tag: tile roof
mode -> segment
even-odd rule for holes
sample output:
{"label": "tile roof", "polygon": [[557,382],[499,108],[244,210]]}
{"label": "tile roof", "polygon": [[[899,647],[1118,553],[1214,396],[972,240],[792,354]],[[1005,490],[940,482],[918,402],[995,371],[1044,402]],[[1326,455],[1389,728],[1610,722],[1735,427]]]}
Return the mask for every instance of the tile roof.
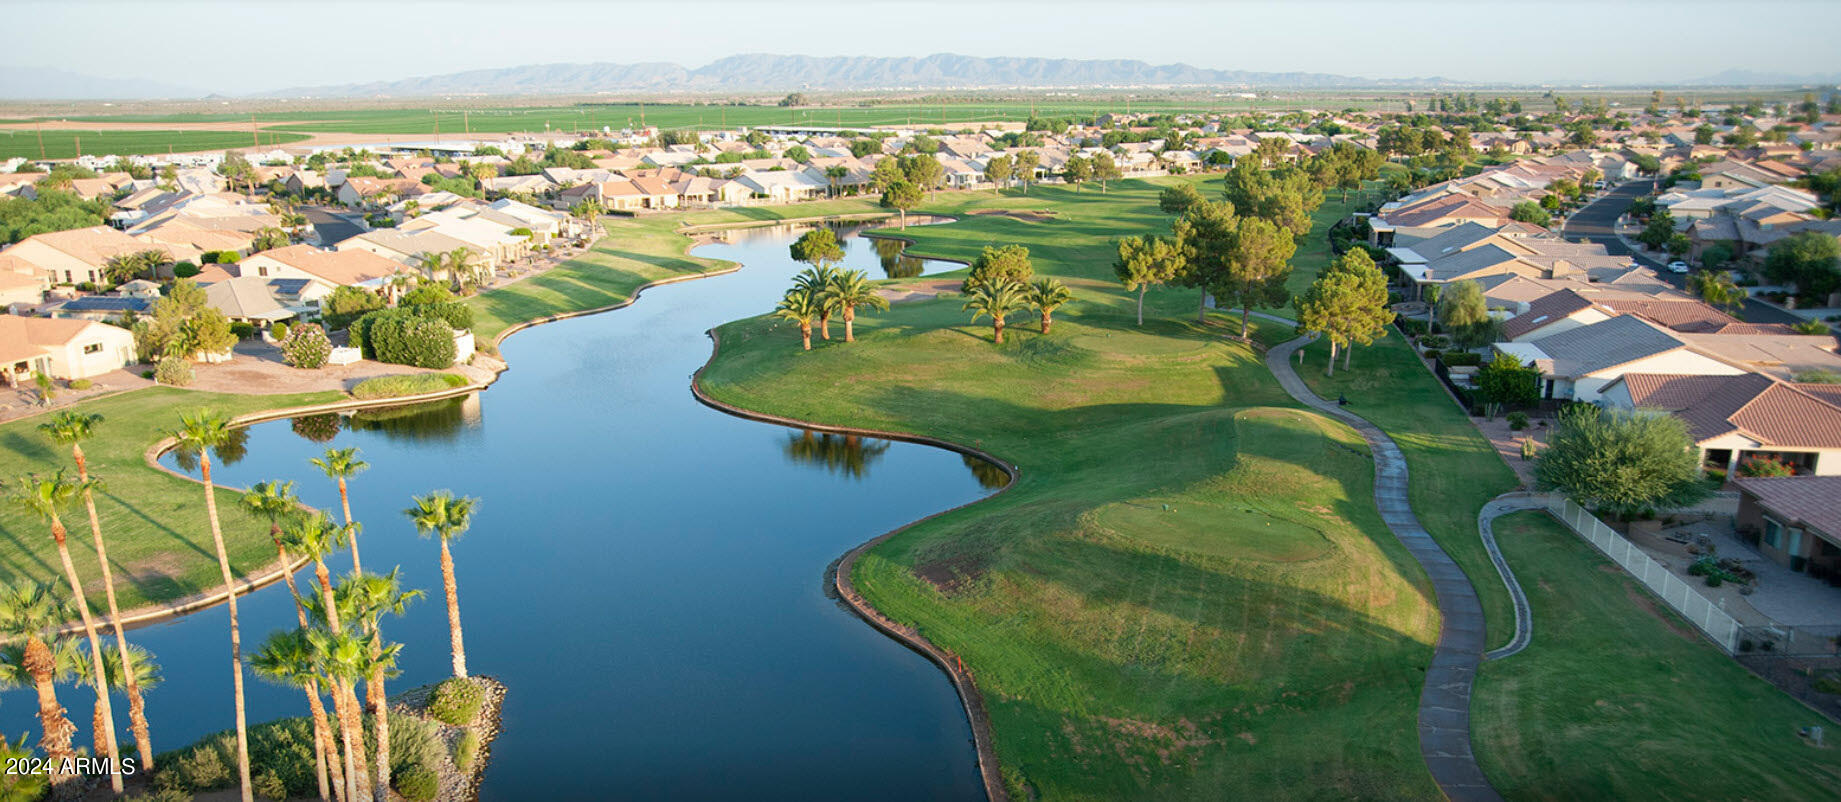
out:
{"label": "tile roof", "polygon": [[106,325],[80,319],[24,317],[12,315],[0,315],[0,362],[8,363],[32,359],[42,355],[48,347],[65,345],[78,336],[87,328],[94,325]]}
{"label": "tile roof", "polygon": [[1737,432],[1768,447],[1828,449],[1841,447],[1841,398],[1823,398],[1823,391],[1809,392],[1809,386],[1782,382],[1765,375],[1752,373],[1726,376],[1702,376],[1651,374],[1626,374],[1622,379],[1634,406],[1667,410],[1683,420],[1698,442]]}
{"label": "tile roof", "polygon": [[1532,341],[1533,345],[1553,360],[1554,375],[1578,377],[1684,347],[1686,343],[1669,332],[1638,317],[1622,315]]}
{"label": "tile roof", "polygon": [[265,257],[318,277],[335,285],[354,285],[392,275],[401,269],[401,265],[395,261],[362,249],[336,250],[323,250],[302,244],[260,252],[247,258]]}
{"label": "tile roof", "polygon": [[1504,322],[1502,328],[1502,335],[1508,339],[1514,339],[1593,306],[1593,302],[1571,289],[1552,293],[1530,303],[1527,311]]}
{"label": "tile roof", "polygon": [[1841,537],[1841,504],[1836,504],[1835,499],[1841,496],[1841,476],[1796,476],[1765,478],[1740,478],[1735,481],[1741,490],[1757,499],[1759,503],[1772,512],[1825,534],[1831,538]]}

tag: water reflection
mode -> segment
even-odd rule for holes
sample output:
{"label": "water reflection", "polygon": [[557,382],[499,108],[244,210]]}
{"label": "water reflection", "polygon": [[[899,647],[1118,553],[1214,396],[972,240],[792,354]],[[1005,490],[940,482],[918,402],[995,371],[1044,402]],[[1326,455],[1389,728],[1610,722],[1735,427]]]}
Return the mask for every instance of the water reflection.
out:
{"label": "water reflection", "polygon": [[[354,431],[378,432],[388,439],[404,442],[433,442],[454,441],[464,429],[478,426],[481,421],[478,397],[475,393],[463,397],[398,406],[354,411],[345,421],[345,426]],[[295,431],[311,441],[316,439],[296,427]]]}
{"label": "water reflection", "polygon": [[1010,480],[1009,476],[1001,467],[987,460],[968,454],[961,454],[963,462],[982,487],[986,489],[997,489],[1006,486]]}
{"label": "water reflection", "polygon": [[[234,427],[226,430],[223,442],[211,449],[212,458],[217,467],[226,467],[237,464],[247,456],[249,433],[247,427]],[[198,451],[176,446],[171,452],[175,463],[183,472],[194,473],[199,469]]]}
{"label": "water reflection", "polygon": [[788,433],[785,452],[790,461],[823,467],[832,473],[857,479],[864,478],[870,465],[881,459],[891,446],[888,441],[848,434],[818,433],[807,429]]}
{"label": "water reflection", "polygon": [[902,254],[907,245],[904,241],[882,237],[867,237],[877,254],[882,268],[888,278],[911,278],[922,274],[925,260]]}
{"label": "water reflection", "polygon": [[319,414],[296,417],[291,420],[291,428],[294,433],[311,442],[318,443],[327,443],[335,439],[342,429],[342,416],[334,411]]}

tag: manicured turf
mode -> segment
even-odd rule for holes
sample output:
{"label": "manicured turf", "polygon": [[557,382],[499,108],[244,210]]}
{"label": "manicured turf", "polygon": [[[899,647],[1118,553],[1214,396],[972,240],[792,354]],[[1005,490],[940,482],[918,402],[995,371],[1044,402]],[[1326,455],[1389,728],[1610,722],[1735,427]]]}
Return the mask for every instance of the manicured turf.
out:
{"label": "manicured turf", "polygon": [[1530,597],[1535,633],[1529,649],[1507,660],[1486,662],[1480,671],[1473,704],[1476,745],[1484,769],[1510,799],[1832,799],[1841,785],[1841,750],[1813,748],[1797,736],[1797,728],[1824,723],[1821,716],[1784,695],[1725,656],[1612,563],[1548,515],[1530,512],[1497,519],[1497,541]]}
{"label": "manicured turf", "polygon": [[[1037,270],[1068,279],[1078,301],[1058,312],[1051,335],[1037,333],[1032,315],[1018,315],[1002,347],[951,298],[899,304],[889,312],[859,317],[856,345],[834,341],[800,352],[796,329],[761,317],[726,325],[704,385],[721,400],[776,414],[940,436],[982,448],[1021,466],[1019,484],[999,497],[909,529],[860,559],[853,579],[877,607],[963,657],[987,697],[1002,764],[1010,781],[1046,799],[1425,798],[1437,794],[1416,748],[1415,703],[1438,620],[1419,570],[1380,522],[1370,501],[1372,468],[1360,438],[1340,424],[1294,408],[1251,347],[1224,341],[1227,321],[1194,324],[1194,292],[1153,291],[1146,327],[1133,326],[1130,298],[1110,279],[1111,236],[1164,226],[1152,183],[1122,181],[1105,193],[1038,187],[1029,196],[963,195],[935,204],[949,209],[1041,209],[1058,213],[1049,223],[978,214],[956,224],[910,229],[919,253],[967,259],[986,243],[1029,245]],[[1260,326],[1255,334],[1268,343],[1290,337],[1285,326]]]}
{"label": "manicured turf", "polygon": [[[16,157],[67,159],[83,154],[102,155],[137,155],[239,148],[247,150],[257,148],[250,132],[130,130],[58,130],[0,129],[0,160]],[[265,149],[308,139],[304,134],[264,131],[260,135],[261,148]]]}
{"label": "manicured turf", "polygon": [[[181,413],[208,407],[230,414],[337,400],[338,394],[328,393],[281,396],[224,395],[154,387],[86,402],[78,409],[104,415],[97,437],[84,445],[93,474],[107,483],[96,500],[123,609],[168,601],[221,585],[200,486],[146,466],[144,450],[177,424]],[[0,580],[64,581],[48,525],[9,504],[0,507],[0,541],[5,543],[6,557],[0,560]],[[74,472],[68,448],[53,443],[35,428],[48,418],[42,415],[0,424],[0,475],[9,481],[28,472],[48,473],[64,466]],[[268,565],[276,558],[266,526],[240,512],[231,493],[219,493],[219,508],[233,566],[240,574]],[[100,611],[106,608],[85,512],[79,502],[62,516],[71,533],[73,558],[90,591],[91,605]]]}
{"label": "manicured turf", "polygon": [[1415,513],[1427,530],[1470,577],[1485,610],[1490,648],[1507,643],[1514,635],[1513,603],[1484,551],[1475,523],[1480,509],[1491,498],[1518,486],[1513,473],[1454,403],[1397,332],[1390,332],[1387,337],[1352,353],[1352,370],[1343,370],[1340,355],[1335,376],[1324,377],[1323,367],[1328,355],[1327,344],[1318,341],[1304,350],[1305,362],[1297,372],[1323,398],[1347,397],[1351,410],[1386,430],[1405,454],[1410,471],[1410,493]]}

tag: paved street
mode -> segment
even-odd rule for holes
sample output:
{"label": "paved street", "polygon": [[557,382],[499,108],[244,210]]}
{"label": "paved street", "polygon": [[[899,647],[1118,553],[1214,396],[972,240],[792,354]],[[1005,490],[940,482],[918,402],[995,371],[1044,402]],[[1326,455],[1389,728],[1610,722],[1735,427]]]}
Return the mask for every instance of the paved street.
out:
{"label": "paved street", "polygon": [[[1665,268],[1665,263],[1632,250],[1616,236],[1615,227],[1617,221],[1630,207],[1636,199],[1651,192],[1655,181],[1651,179],[1626,182],[1578,210],[1563,225],[1561,235],[1569,241],[1589,241],[1601,244],[1610,254],[1631,256],[1632,260],[1655,269],[1662,279],[1678,287],[1685,287],[1685,276],[1669,273]],[[1804,319],[1748,297],[1742,309],[1743,320],[1753,323],[1799,323]]]}

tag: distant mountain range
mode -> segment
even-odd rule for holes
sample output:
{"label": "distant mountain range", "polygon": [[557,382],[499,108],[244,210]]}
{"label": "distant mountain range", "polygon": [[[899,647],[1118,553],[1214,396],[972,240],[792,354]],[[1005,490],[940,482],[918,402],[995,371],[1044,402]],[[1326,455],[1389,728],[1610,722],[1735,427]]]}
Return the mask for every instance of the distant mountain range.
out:
{"label": "distant mountain range", "polygon": [[[547,64],[488,69],[361,83],[295,87],[247,95],[253,97],[375,98],[468,95],[577,95],[601,93],[754,92],[1047,88],[1160,87],[1290,89],[1376,88],[1399,89],[1454,89],[1478,84],[1440,77],[1380,79],[1307,72],[1263,72],[1209,69],[1180,64],[1153,65],[1143,61],[1004,57],[992,58],[945,54],[916,57],[824,57],[747,54],[727,57],[695,69],[664,62]],[[211,90],[132,78],[105,78],[46,67],[0,67],[0,100],[199,98]],[[1732,86],[1835,85],[1841,82],[1841,73],[1799,74],[1735,69],[1677,83],[1681,86]]]}
{"label": "distant mountain range", "polygon": [[47,67],[0,66],[0,99],[11,100],[195,98],[206,93],[197,88],[131,78],[105,78]]}
{"label": "distant mountain range", "polygon": [[602,63],[533,65],[355,84],[292,88],[259,94],[266,97],[401,97],[464,94],[498,95],[686,91],[692,92],[1010,88],[1140,86],[1283,87],[1302,88],[1349,87],[1438,87],[1459,85],[1445,78],[1373,79],[1318,73],[1279,73],[1205,69],[1184,64],[1152,65],[1142,61],[1029,58],[987,58],[948,54],[919,57],[824,57],[747,54],[727,57],[696,69],[660,62],[629,64]]}

